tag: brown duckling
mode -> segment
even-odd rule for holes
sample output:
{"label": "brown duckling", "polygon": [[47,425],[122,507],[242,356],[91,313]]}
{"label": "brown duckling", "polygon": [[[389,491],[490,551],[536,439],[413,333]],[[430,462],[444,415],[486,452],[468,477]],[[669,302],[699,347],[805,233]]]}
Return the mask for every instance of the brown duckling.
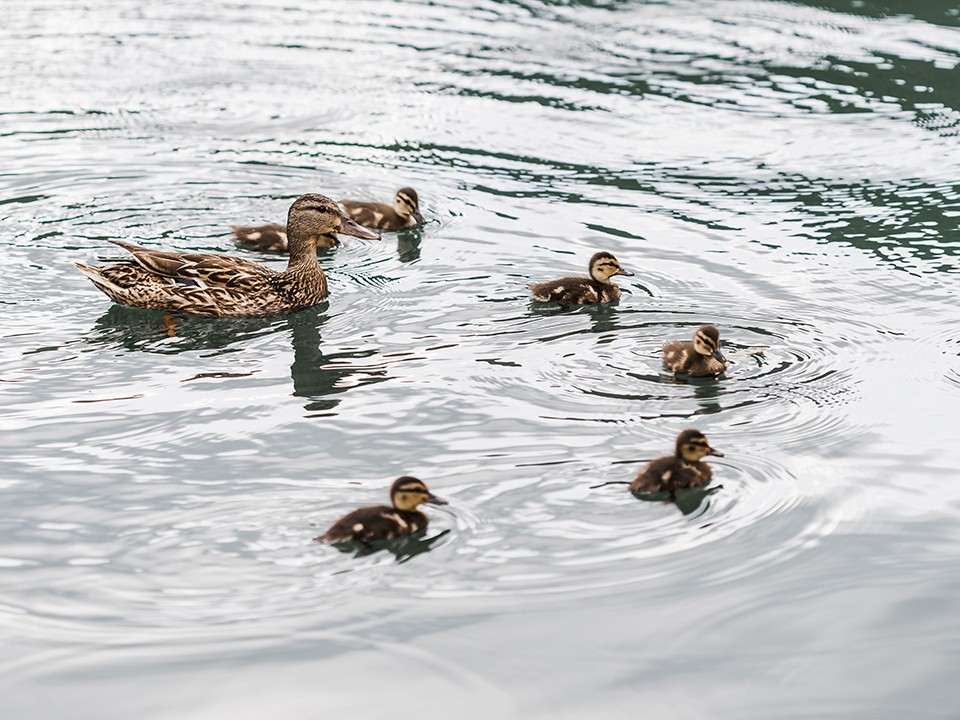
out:
{"label": "brown duckling", "polygon": [[362,508],[349,513],[335,522],[323,535],[314,539],[318,541],[335,543],[354,541],[365,543],[381,540],[390,540],[396,537],[414,534],[426,528],[428,524],[428,517],[416,508],[422,503],[444,506],[447,502],[433,495],[422,481],[412,476],[404,476],[397,479],[391,487],[390,494],[392,506],[377,506]]}
{"label": "brown duckling", "polygon": [[697,328],[692,341],[668,341],[663,344],[663,362],[672,372],[695,377],[713,376],[724,372],[728,362],[720,350],[720,338],[718,329],[709,323]]}
{"label": "brown duckling", "polygon": [[678,489],[701,487],[709,484],[712,479],[712,469],[701,459],[708,455],[723,457],[722,453],[711,448],[706,438],[699,430],[689,429],[681,432],[677,437],[675,455],[657,458],[646,465],[631,483],[630,491],[634,493],[654,493],[668,491],[672,493]]}
{"label": "brown duckling", "polygon": [[623,269],[615,257],[608,252],[601,251],[593,255],[589,263],[589,277],[571,276],[529,286],[535,300],[546,302],[556,302],[564,306],[574,304],[595,304],[611,302],[620,299],[620,289],[610,278],[616,275],[633,276],[634,273]]}
{"label": "brown duckling", "polygon": [[319,304],[328,294],[326,278],[317,261],[316,248],[321,241],[328,241],[339,233],[370,239],[376,237],[344,214],[332,199],[317,194],[300,196],[290,207],[288,218],[291,251],[287,268],[281,272],[241,258],[226,255],[168,252],[143,248],[126,242],[112,241],[130,252],[133,258],[104,266],[77,265],[103,293],[119,304],[149,309],[168,310],[207,316],[268,316],[284,314]]}
{"label": "brown duckling", "polygon": [[347,200],[340,201],[348,215],[359,224],[371,228],[389,231],[395,231],[424,224],[424,219],[419,210],[419,199],[416,191],[408,187],[398,189],[395,195],[393,206],[382,203]]}
{"label": "brown duckling", "polygon": [[[260,226],[233,226],[232,230],[236,241],[240,244],[262,251],[288,252],[287,226],[277,224],[268,224]],[[318,243],[318,247],[332,247],[340,244],[337,236],[330,238],[326,237],[322,238],[324,244]]]}

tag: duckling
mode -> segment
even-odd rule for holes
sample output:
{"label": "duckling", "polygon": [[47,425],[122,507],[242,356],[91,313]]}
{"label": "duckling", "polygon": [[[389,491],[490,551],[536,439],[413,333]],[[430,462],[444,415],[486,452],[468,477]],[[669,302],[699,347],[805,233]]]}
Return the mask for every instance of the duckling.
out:
{"label": "duckling", "polygon": [[321,240],[328,241],[339,233],[375,240],[374,234],[362,228],[344,214],[332,199],[316,194],[307,194],[297,199],[290,207],[288,218],[291,251],[287,269],[281,272],[241,258],[224,255],[157,251],[118,241],[110,241],[131,252],[133,257],[115,264],[100,266],[77,265],[103,293],[119,304],[149,309],[168,310],[207,316],[268,316],[284,314],[315,305],[324,300],[328,294],[326,278],[317,261],[316,248]]}
{"label": "duckling", "polygon": [[547,282],[529,285],[535,300],[546,302],[556,302],[563,306],[574,304],[596,304],[614,301],[620,298],[620,289],[610,278],[615,275],[633,276],[634,273],[623,269],[615,257],[607,252],[596,252],[589,261],[589,277],[570,276]]}
{"label": "duckling", "polygon": [[720,338],[718,329],[709,323],[697,328],[692,341],[667,341],[662,346],[664,363],[672,372],[695,377],[713,376],[724,372],[728,362],[720,350]]}
{"label": "duckling", "polygon": [[416,191],[408,187],[398,189],[395,195],[393,206],[381,203],[346,200],[341,201],[348,215],[361,225],[366,227],[389,231],[399,230],[424,224],[424,219],[419,210],[419,200]]}
{"label": "duckling", "polygon": [[448,502],[433,495],[422,481],[412,476],[404,476],[397,479],[391,487],[390,494],[392,506],[377,506],[362,508],[349,513],[335,522],[323,535],[315,538],[317,541],[334,543],[356,541],[363,543],[381,540],[390,540],[396,537],[414,534],[426,528],[428,524],[428,517],[417,509],[418,505],[425,503],[436,505],[444,505]]}
{"label": "duckling", "polygon": [[[260,226],[233,226],[232,230],[236,241],[240,244],[262,251],[275,252],[288,252],[287,226],[277,224],[268,224]],[[336,236],[330,237],[318,238],[318,247],[332,247],[341,244]]]}
{"label": "duckling", "polygon": [[657,458],[646,465],[631,483],[630,491],[634,493],[653,493],[667,491],[673,492],[678,489],[701,487],[709,484],[712,479],[712,471],[709,465],[701,461],[704,456],[709,455],[723,457],[722,453],[711,448],[706,438],[699,430],[688,429],[679,433],[676,442],[675,455]]}

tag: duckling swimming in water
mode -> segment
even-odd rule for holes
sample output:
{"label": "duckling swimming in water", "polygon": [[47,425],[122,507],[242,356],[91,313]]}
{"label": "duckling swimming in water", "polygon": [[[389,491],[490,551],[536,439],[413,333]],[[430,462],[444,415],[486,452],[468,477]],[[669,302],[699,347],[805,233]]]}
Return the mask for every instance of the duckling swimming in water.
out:
{"label": "duckling swimming in water", "polygon": [[692,341],[668,341],[663,344],[663,363],[673,372],[689,376],[701,377],[718,375],[725,370],[728,362],[720,350],[720,338],[718,329],[709,323],[697,328]]}
{"label": "duckling swimming in water", "polygon": [[593,255],[589,263],[589,277],[570,276],[547,282],[535,284],[529,286],[535,300],[546,302],[556,302],[563,306],[575,304],[599,304],[618,300],[621,294],[619,288],[610,278],[616,275],[633,276],[634,273],[623,269],[615,257],[608,252],[601,251]]}
{"label": "duckling swimming in water", "polygon": [[344,214],[333,200],[319,194],[307,194],[297,199],[290,207],[288,218],[291,242],[291,251],[287,269],[281,272],[238,257],[213,254],[168,252],[144,248],[120,241],[111,241],[130,252],[133,257],[105,266],[76,265],[96,286],[116,303],[149,309],[178,311],[195,315],[260,317],[285,314],[318,304],[328,296],[326,278],[317,261],[316,248],[321,239],[335,238],[337,232],[367,239],[376,237]]}
{"label": "duckling swimming in water", "polygon": [[389,231],[399,230],[424,224],[425,221],[419,210],[419,199],[416,191],[408,187],[398,189],[395,195],[393,206],[381,203],[350,200],[342,200],[341,203],[350,217],[359,224],[371,228]]}
{"label": "duckling swimming in water", "polygon": [[646,465],[631,483],[630,488],[631,493],[653,493],[706,486],[712,479],[712,468],[701,460],[708,455],[723,457],[722,453],[711,448],[706,438],[699,430],[689,429],[679,433],[676,442],[675,455],[657,458]]}
{"label": "duckling swimming in water", "polygon": [[314,539],[318,541],[335,543],[354,541],[365,543],[381,540],[390,540],[396,537],[414,534],[426,528],[428,524],[428,517],[417,509],[418,505],[425,503],[436,505],[444,505],[448,502],[433,495],[422,481],[412,476],[404,476],[397,479],[391,487],[390,494],[392,506],[377,506],[362,508],[349,513],[335,522],[323,535]]}

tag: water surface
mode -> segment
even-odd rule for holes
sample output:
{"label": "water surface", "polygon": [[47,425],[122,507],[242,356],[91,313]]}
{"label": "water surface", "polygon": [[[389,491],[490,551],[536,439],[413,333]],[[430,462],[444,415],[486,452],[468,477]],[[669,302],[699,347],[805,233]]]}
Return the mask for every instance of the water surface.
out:
{"label": "water surface", "polygon": [[[353,717],[400,717],[955,718],[957,710],[960,487],[953,457],[960,395],[957,329],[960,14],[950,2],[397,2],[356,0],[349,3],[6,3],[0,38],[0,258],[4,264],[0,414],[0,678],[3,718],[256,718],[340,711]],[[429,224],[370,243],[351,238],[319,257],[332,285],[329,303],[288,317],[256,320],[179,318],[111,305],[72,265],[112,251],[107,239],[264,259],[231,243],[229,225],[282,220],[291,201],[304,192],[385,199],[404,184],[418,189]],[[346,510],[381,501],[398,474],[422,476],[451,506],[431,511],[433,546],[403,562],[385,551],[356,559],[310,540]],[[727,454],[714,465],[722,489],[689,515],[597,483],[627,480],[691,425]],[[526,284],[582,271],[595,250],[610,250],[632,271],[619,306],[562,311],[529,303]],[[720,327],[728,351],[765,347],[715,380],[678,381],[662,371],[658,345],[709,321]]]}

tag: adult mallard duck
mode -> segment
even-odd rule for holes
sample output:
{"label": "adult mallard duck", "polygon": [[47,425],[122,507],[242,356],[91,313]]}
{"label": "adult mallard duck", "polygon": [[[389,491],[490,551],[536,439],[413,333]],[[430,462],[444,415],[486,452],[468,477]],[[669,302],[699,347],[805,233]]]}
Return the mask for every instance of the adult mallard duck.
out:
{"label": "adult mallard duck", "polygon": [[326,278],[317,261],[316,248],[321,240],[327,241],[338,233],[369,239],[376,238],[344,214],[333,200],[318,194],[307,194],[297,199],[290,207],[287,226],[289,230],[291,253],[286,270],[279,272],[256,263],[226,255],[156,251],[119,241],[111,241],[130,252],[132,259],[104,266],[77,265],[103,293],[119,304],[150,309],[168,310],[207,316],[268,316],[285,314],[318,304],[328,296]]}
{"label": "adult mallard duck", "polygon": [[389,231],[395,231],[424,224],[424,219],[419,210],[419,199],[416,191],[408,187],[400,189],[396,192],[392,206],[382,203],[351,200],[347,199],[341,201],[348,215],[359,224],[367,227]]}
{"label": "adult mallard duck", "polygon": [[321,536],[314,538],[318,541],[335,543],[354,541],[364,543],[381,540],[390,540],[401,536],[415,534],[426,528],[428,524],[428,517],[417,509],[420,504],[425,503],[437,505],[448,504],[430,492],[424,483],[415,477],[403,476],[394,481],[390,491],[391,506],[377,506],[362,508],[351,512],[338,520]]}
{"label": "adult mallard duck", "polygon": [[595,304],[611,302],[620,299],[620,289],[610,278],[616,275],[633,276],[634,273],[623,269],[615,257],[608,252],[596,252],[589,261],[589,277],[571,276],[529,286],[535,300],[546,302],[556,302],[564,306],[575,304]]}
{"label": "adult mallard duck", "polygon": [[664,364],[673,372],[696,377],[715,376],[725,371],[728,362],[720,350],[720,337],[718,329],[714,325],[706,324],[697,328],[692,341],[681,341],[677,340],[665,342],[662,347]]}
{"label": "adult mallard duck", "polygon": [[712,469],[701,459],[708,455],[723,457],[722,453],[710,447],[706,437],[699,430],[689,429],[681,432],[677,437],[674,455],[657,458],[646,465],[631,483],[630,490],[634,493],[654,493],[668,491],[672,493],[679,489],[701,487],[707,485],[712,479]]}

